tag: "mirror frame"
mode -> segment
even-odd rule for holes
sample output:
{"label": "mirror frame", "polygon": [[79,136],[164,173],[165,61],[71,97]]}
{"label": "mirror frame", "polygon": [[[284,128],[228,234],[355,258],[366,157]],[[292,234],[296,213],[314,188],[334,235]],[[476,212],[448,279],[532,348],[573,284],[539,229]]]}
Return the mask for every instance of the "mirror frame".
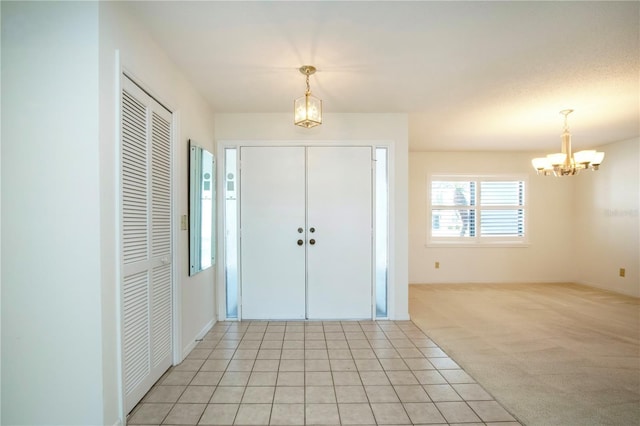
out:
{"label": "mirror frame", "polygon": [[215,227],[216,205],[216,169],[215,156],[189,139],[189,253],[189,275],[191,276],[209,268],[215,264]]}

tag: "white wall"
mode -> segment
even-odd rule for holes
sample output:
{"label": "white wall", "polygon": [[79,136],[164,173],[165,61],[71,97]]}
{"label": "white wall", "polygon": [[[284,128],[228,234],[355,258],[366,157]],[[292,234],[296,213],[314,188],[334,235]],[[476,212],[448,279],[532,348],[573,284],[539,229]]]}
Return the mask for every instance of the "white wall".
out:
{"label": "white wall", "polygon": [[[409,157],[409,169],[410,173],[409,188],[410,211],[409,222],[409,282],[414,283],[464,283],[565,282],[573,280],[575,276],[573,245],[573,179],[536,176],[530,162],[531,158],[540,154],[523,152],[410,152]],[[504,247],[427,247],[428,208],[427,189],[428,175],[436,173],[479,174],[511,173],[528,175],[528,223],[529,243],[527,247],[508,248]],[[435,261],[440,262],[440,269],[435,269]]]}
{"label": "white wall", "polygon": [[[607,154],[599,172],[581,174],[575,181],[576,185],[574,209],[575,215],[576,237],[575,244],[576,262],[575,279],[581,283],[634,296],[640,297],[640,254],[639,250],[640,230],[639,204],[640,190],[640,138],[605,145],[597,148]],[[619,277],[619,268],[626,268],[626,278]]]}
{"label": "white wall", "polygon": [[[187,214],[187,140],[191,138],[212,151],[214,147],[213,113],[173,64],[127,14],[125,4],[110,2],[2,2],[2,268],[2,424],[112,425],[123,421],[119,397],[117,319],[116,181],[118,136],[116,132],[117,84],[116,50],[120,50],[122,65],[177,113],[175,175],[178,215]],[[214,322],[215,271],[211,269],[189,279],[187,232],[180,231],[176,238],[178,287],[182,311],[179,350],[183,355]]]}
{"label": "white wall", "polygon": [[[292,113],[279,114],[216,114],[216,139],[219,143],[238,141],[351,141],[355,140],[392,142],[392,151],[390,159],[390,179],[392,187],[390,196],[392,200],[390,251],[390,272],[392,276],[392,284],[390,288],[389,313],[393,319],[408,319],[408,294],[407,235],[408,195],[407,191],[408,135],[407,115],[403,114],[338,114],[324,113],[322,125],[311,129],[305,129],[292,125]],[[222,253],[221,245],[218,253]]]}
{"label": "white wall", "polygon": [[[598,172],[584,171],[577,176],[562,178],[536,176],[530,165],[530,159],[543,153],[511,152],[492,153],[474,152],[410,152],[410,235],[409,282],[414,283],[452,283],[475,282],[483,283],[538,282],[575,282],[640,297],[640,227],[639,208],[640,186],[640,139],[635,139],[605,145],[598,148],[606,153],[605,161]],[[429,173],[468,173],[525,173],[529,175],[529,227],[530,245],[525,248],[447,248],[427,247],[427,177]],[[619,277],[619,268],[626,268],[626,278]],[[433,267],[436,261],[440,261],[440,270]]]}
{"label": "white wall", "polygon": [[[116,66],[116,56],[119,51],[121,66],[150,92],[177,114],[178,118],[174,155],[174,181],[177,185],[177,212],[179,216],[188,214],[188,140],[192,139],[201,146],[214,153],[214,119],[213,112],[184,76],[127,11],[127,5],[119,2],[100,2],[100,133],[101,211],[103,306],[103,326],[105,330],[105,380],[115,376],[116,360],[116,288],[118,281],[114,273],[117,265],[115,231],[116,188],[114,183],[117,166],[116,149],[118,137],[115,131],[117,98],[116,81],[119,71]],[[181,313],[180,339],[177,344],[183,357],[195,346],[195,339],[202,337],[214,323],[215,310],[215,269],[211,268],[192,277],[188,276],[189,267],[188,252],[188,232],[180,230],[176,235],[175,248],[178,252],[177,275],[179,292],[177,296]],[[105,423],[114,423],[113,413],[117,413],[117,407],[105,407]],[[104,392],[111,397],[117,394],[117,382],[111,381]],[[177,217],[174,230],[179,230],[179,217]]]}
{"label": "white wall", "polygon": [[98,5],[94,3],[1,2],[2,9],[2,191],[2,424],[30,424],[98,425],[103,423],[102,334],[101,317],[100,199],[98,124]]}

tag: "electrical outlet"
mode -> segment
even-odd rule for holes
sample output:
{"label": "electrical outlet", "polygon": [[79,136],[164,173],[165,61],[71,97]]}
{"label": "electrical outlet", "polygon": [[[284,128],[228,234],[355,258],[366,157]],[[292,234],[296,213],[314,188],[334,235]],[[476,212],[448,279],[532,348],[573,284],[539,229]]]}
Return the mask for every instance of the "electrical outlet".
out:
{"label": "electrical outlet", "polygon": [[182,215],[181,218],[181,230],[187,230],[187,215]]}
{"label": "electrical outlet", "polygon": [[440,262],[435,262],[435,269],[439,269],[440,267]]}
{"label": "electrical outlet", "polygon": [[625,268],[620,268],[619,271],[619,276],[621,277],[625,277],[625,272],[626,274]]}

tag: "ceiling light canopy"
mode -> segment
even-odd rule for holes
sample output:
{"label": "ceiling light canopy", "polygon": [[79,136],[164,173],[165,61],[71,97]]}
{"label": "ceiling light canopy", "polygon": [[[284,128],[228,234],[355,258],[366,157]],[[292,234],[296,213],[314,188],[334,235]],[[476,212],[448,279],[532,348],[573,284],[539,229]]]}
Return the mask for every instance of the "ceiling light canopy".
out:
{"label": "ceiling light canopy", "polygon": [[304,95],[294,101],[294,124],[302,127],[309,128],[322,124],[322,100],[319,99],[311,95],[309,80],[309,76],[316,72],[316,68],[311,65],[304,65],[298,69],[299,71],[306,76],[306,91]]}
{"label": "ceiling light canopy", "polygon": [[597,170],[604,159],[604,152],[598,152],[594,150],[584,150],[572,154],[571,147],[571,136],[568,126],[568,115],[574,111],[571,109],[559,111],[564,117],[564,128],[561,136],[562,144],[562,152],[547,155],[546,157],[536,158],[532,159],[532,164],[538,174],[560,176],[570,176],[578,174],[580,171],[586,169]]}

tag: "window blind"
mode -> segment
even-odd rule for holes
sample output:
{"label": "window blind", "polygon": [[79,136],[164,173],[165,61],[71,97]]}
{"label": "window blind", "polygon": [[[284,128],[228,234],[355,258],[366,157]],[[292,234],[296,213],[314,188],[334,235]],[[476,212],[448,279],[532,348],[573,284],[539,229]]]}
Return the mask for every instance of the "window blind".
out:
{"label": "window blind", "polygon": [[430,242],[453,242],[472,243],[498,241],[523,241],[525,237],[525,219],[526,215],[525,196],[525,180],[506,177],[466,176],[462,177],[444,176],[433,176],[430,182]]}

